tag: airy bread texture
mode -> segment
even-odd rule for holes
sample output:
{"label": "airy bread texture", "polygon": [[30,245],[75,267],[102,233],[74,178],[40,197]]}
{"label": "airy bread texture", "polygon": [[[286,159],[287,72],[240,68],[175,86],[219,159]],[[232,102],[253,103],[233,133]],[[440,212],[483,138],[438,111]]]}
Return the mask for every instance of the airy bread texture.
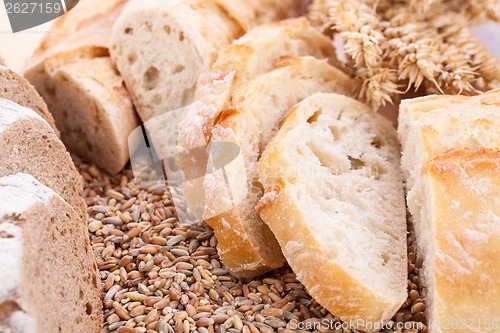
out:
{"label": "airy bread texture", "polygon": [[128,137],[131,132],[141,124],[134,111],[130,96],[124,86],[123,81],[110,58],[106,56],[102,57],[75,58],[67,57],[67,53],[46,57],[44,62],[26,74],[28,78],[37,88],[47,102],[61,132],[61,139],[72,153],[96,164],[111,174],[119,172],[129,161]]}
{"label": "airy bread texture", "polygon": [[8,99],[20,105],[28,108],[34,111],[49,123],[49,124],[59,137],[60,134],[56,127],[53,117],[49,111],[45,102],[33,86],[25,78],[6,67],[0,65],[0,98]]}
{"label": "airy bread texture", "polygon": [[0,177],[15,174],[20,172],[30,174],[43,184],[54,190],[66,200],[76,211],[86,227],[87,221],[86,205],[83,196],[83,188],[81,176],[77,171],[69,154],[48,123],[33,111],[8,100],[0,99],[0,148]]}
{"label": "airy bread texture", "polygon": [[109,55],[108,48],[113,24],[127,1],[122,0],[112,0],[103,5],[94,0],[85,0],[67,14],[55,21],[55,33],[48,34],[34,54],[31,64],[25,75],[45,99],[60,131],[62,140],[71,152],[99,166],[111,174],[119,172],[129,161],[128,136],[140,123],[122,79]]}
{"label": "airy bread texture", "polygon": [[396,132],[391,123],[362,103],[338,94],[316,94],[301,102],[288,113],[280,129],[265,149],[258,164],[259,178],[267,191],[257,206],[261,216],[274,233],[289,264],[313,297],[333,314],[348,322],[365,322],[359,329],[367,331],[376,330],[376,323],[389,321],[407,298],[406,213],[402,175],[399,166],[399,145]]}
{"label": "airy bread texture", "polygon": [[168,0],[134,0],[129,2],[114,27],[112,39],[111,54],[133,98],[134,103],[142,120],[147,121],[154,117],[190,104],[193,100],[197,81],[200,74],[209,70],[216,59],[219,51],[233,40],[241,35],[251,26],[296,15],[298,11],[296,0],[211,0],[207,1],[197,0],[172,1]]}
{"label": "airy bread texture", "polygon": [[496,327],[487,327],[484,320],[500,320],[500,291],[497,287],[497,278],[500,273],[498,262],[500,255],[498,219],[500,215],[500,105],[500,89],[474,97],[454,96],[431,96],[403,101],[401,105],[398,130],[403,149],[402,164],[408,186],[407,202],[413,217],[419,254],[423,259],[422,277],[426,290],[427,312],[431,327],[430,332],[457,332],[450,326],[451,322],[469,318],[460,328],[468,332],[488,332],[497,331]]}
{"label": "airy bread texture", "polygon": [[[278,68],[242,85],[233,93],[231,107],[222,114],[212,130],[210,143],[212,147],[218,144],[221,149],[210,149],[207,171],[204,181],[206,205],[203,217],[214,229],[219,242],[218,247],[220,257],[231,271],[238,276],[247,277],[255,276],[281,266],[284,260],[277,242],[269,229],[261,220],[255,208],[263,193],[262,186],[259,182],[256,167],[259,156],[277,129],[280,120],[292,106],[316,92],[337,92],[349,95],[357,86],[346,75],[325,61],[309,57],[286,57],[278,64]],[[227,155],[232,152],[224,151],[225,146],[232,150],[235,146],[240,148],[236,158],[228,163]]]}
{"label": "airy bread texture", "polygon": [[206,153],[199,147],[205,147],[210,139],[210,133],[215,121],[220,115],[222,111],[230,106],[230,99],[235,89],[240,85],[254,78],[258,75],[274,69],[278,60],[285,56],[311,56],[321,59],[328,59],[331,64],[337,63],[335,56],[335,50],[331,42],[314,28],[310,24],[306,18],[296,18],[273,23],[260,25],[254,28],[225,48],[220,52],[217,60],[212,67],[212,72],[202,74],[199,78],[194,102],[190,107],[188,113],[179,126],[179,142],[180,154],[177,161],[178,165],[184,173],[184,178],[190,180],[183,184],[184,196],[192,214],[201,218],[204,208],[204,194],[201,175],[205,173],[207,161]]}
{"label": "airy bread texture", "polygon": [[73,209],[56,193],[43,185],[30,175],[20,173],[0,178],[0,279],[3,283],[0,287],[0,332],[20,332],[39,333],[54,332],[77,333],[101,333],[103,317],[100,295],[100,278],[87,234],[87,229]]}

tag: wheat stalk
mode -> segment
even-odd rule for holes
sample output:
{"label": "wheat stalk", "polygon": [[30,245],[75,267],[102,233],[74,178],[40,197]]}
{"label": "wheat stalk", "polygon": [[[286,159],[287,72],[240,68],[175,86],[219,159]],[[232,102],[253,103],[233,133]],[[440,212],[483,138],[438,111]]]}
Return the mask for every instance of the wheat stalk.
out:
{"label": "wheat stalk", "polygon": [[310,19],[328,35],[338,35],[344,42],[344,52],[351,58],[355,76],[362,84],[358,97],[376,108],[391,102],[394,96],[404,93],[411,89],[418,90],[422,85],[437,93],[472,94],[497,87],[500,79],[500,67],[499,60],[487,52],[485,48],[468,29],[468,25],[493,20],[500,21],[500,4],[498,0],[378,0],[316,0],[311,7]]}

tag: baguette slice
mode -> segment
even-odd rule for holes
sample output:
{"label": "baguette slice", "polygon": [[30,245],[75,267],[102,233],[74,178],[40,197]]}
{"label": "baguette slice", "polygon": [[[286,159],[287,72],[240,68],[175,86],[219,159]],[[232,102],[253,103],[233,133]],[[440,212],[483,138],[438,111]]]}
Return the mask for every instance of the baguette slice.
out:
{"label": "baguette slice", "polygon": [[273,23],[260,25],[254,28],[225,48],[220,52],[217,60],[212,67],[212,72],[202,74],[198,81],[195,102],[191,105],[188,113],[179,126],[179,145],[180,153],[177,160],[178,165],[184,173],[184,177],[187,181],[183,183],[184,196],[192,214],[198,217],[202,216],[205,203],[205,195],[203,189],[203,178],[199,175],[204,175],[206,169],[207,159],[206,153],[199,147],[205,147],[210,139],[210,133],[215,121],[223,110],[230,107],[230,98],[237,87],[261,74],[273,69],[281,56],[313,56],[320,59],[328,59],[331,64],[337,63],[335,56],[335,49],[330,41],[310,25],[306,18],[296,18]]}
{"label": "baguette slice", "polygon": [[87,229],[73,209],[56,193],[39,182],[30,175],[21,173],[0,178],[0,282],[0,332],[23,332],[38,333],[55,332],[78,333],[101,333],[103,318],[100,296],[100,278],[87,234]]}
{"label": "baguette slice", "polygon": [[71,152],[83,158],[96,164],[111,174],[116,174],[129,162],[128,137],[131,132],[141,124],[133,108],[130,96],[123,84],[123,80],[117,71],[110,57],[83,57],[79,50],[75,50],[79,57],[73,58],[73,52],[59,54],[45,58],[46,60],[26,75],[46,100],[53,115],[61,131],[61,138]]}
{"label": "baguette slice", "polygon": [[448,323],[467,318],[482,318],[478,322],[468,321],[463,326],[466,332],[497,332],[497,327],[487,327],[484,320],[500,320],[500,291],[497,287],[500,253],[498,219],[500,215],[500,113],[500,89],[474,97],[454,96],[431,96],[403,101],[401,105],[398,130],[403,149],[402,165],[408,184],[407,200],[409,209],[413,216],[419,256],[423,257],[422,278],[426,288],[427,313],[431,326],[430,332],[452,332],[444,329]]}
{"label": "baguette slice", "polygon": [[[233,94],[231,108],[221,114],[220,118],[212,130],[210,143],[212,147],[218,144],[222,149],[210,151],[207,169],[209,173],[205,176],[204,183],[206,198],[206,205],[203,218],[214,228],[219,242],[218,249],[221,258],[229,269],[238,276],[247,277],[255,276],[281,266],[284,262],[279,245],[269,229],[261,220],[255,208],[263,192],[262,187],[258,180],[256,168],[258,157],[277,129],[279,121],[293,105],[312,94],[318,92],[337,92],[349,94],[356,88],[355,83],[341,71],[327,64],[326,60],[320,60],[310,57],[286,57],[279,63],[280,67],[240,86]],[[224,147],[234,148],[239,147],[239,156],[228,164],[226,160],[230,152],[224,151]]]}
{"label": "baguette slice", "polygon": [[73,163],[69,154],[63,144],[57,137],[46,121],[33,111],[8,100],[0,99],[0,177],[15,174],[20,172],[30,174],[43,184],[52,189],[64,198],[76,211],[86,226],[87,220],[86,205],[83,196],[83,189],[82,180]]}
{"label": "baguette slice", "polygon": [[6,67],[0,65],[0,98],[8,99],[20,105],[28,108],[34,111],[47,121],[59,137],[60,134],[56,127],[53,117],[49,111],[45,102],[33,86],[25,78]]}
{"label": "baguette slice", "polygon": [[297,14],[296,0],[210,0],[206,1],[198,0],[175,1],[165,0],[132,0],[128,5],[114,26],[112,40],[111,55],[124,79],[132,97],[140,117],[144,121],[187,105],[193,101],[197,80],[200,74],[207,71],[216,59],[219,51],[233,40],[243,34],[248,27]]}
{"label": "baguette slice", "polygon": [[363,104],[352,99],[338,94],[316,94],[301,102],[289,112],[280,129],[264,151],[258,165],[260,180],[266,189],[258,207],[262,219],[268,224],[278,241],[285,257],[297,276],[315,299],[333,314],[348,322],[365,322],[359,329],[372,332],[374,324],[389,321],[407,298],[406,213],[402,176],[399,166],[399,146],[396,133],[390,122]]}

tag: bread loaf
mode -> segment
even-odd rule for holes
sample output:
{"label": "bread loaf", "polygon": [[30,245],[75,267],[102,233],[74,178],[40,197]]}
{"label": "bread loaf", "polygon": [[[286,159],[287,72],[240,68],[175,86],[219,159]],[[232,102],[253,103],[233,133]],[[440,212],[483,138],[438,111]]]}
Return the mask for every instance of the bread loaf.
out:
{"label": "bread loaf", "polygon": [[212,67],[212,72],[202,74],[199,79],[194,103],[190,107],[188,113],[179,126],[179,144],[180,152],[177,163],[184,173],[184,177],[187,181],[183,185],[185,198],[191,212],[197,217],[201,217],[204,209],[204,194],[201,175],[205,174],[207,155],[201,148],[206,146],[209,140],[212,126],[223,110],[228,107],[231,96],[236,87],[260,74],[273,69],[281,56],[313,56],[320,59],[327,59],[332,63],[336,63],[335,50],[331,42],[310,25],[306,18],[295,18],[273,23],[260,25],[254,28],[225,48],[220,52],[217,60]]}
{"label": "bread loaf", "polygon": [[265,149],[258,164],[259,178],[267,191],[259,203],[260,215],[274,233],[289,264],[314,298],[336,316],[349,323],[357,323],[359,330],[374,331],[376,323],[387,322],[407,299],[406,214],[402,176],[399,166],[399,147],[396,132],[391,123],[360,102],[338,94],[316,94],[302,101],[288,113],[280,129]]}
{"label": "bread loaf", "polygon": [[27,174],[21,173],[0,178],[0,282],[0,332],[20,332],[39,333],[54,332],[77,333],[101,333],[103,320],[102,305],[100,298],[100,280],[85,226],[72,208],[57,194]]}
{"label": "bread loaf", "polygon": [[256,168],[258,157],[277,129],[280,118],[296,103],[316,92],[337,92],[348,94],[356,88],[355,83],[339,70],[327,64],[326,60],[320,60],[310,57],[299,58],[295,57],[287,57],[278,64],[278,68],[242,85],[234,92],[229,109],[221,114],[211,133],[211,145],[219,144],[223,149],[227,142],[240,149],[238,157],[226,165],[227,152],[211,150],[208,161],[207,174],[204,181],[206,204],[204,218],[214,229],[219,242],[218,248],[221,259],[234,274],[245,277],[254,276],[281,266],[284,261],[277,242],[269,229],[261,220],[255,208],[263,192],[262,187],[258,180]]}
{"label": "bread loaf", "polygon": [[495,332],[499,329],[491,322],[500,320],[500,291],[497,287],[500,255],[498,219],[500,210],[500,91],[496,90],[475,97],[453,96],[431,96],[403,101],[401,105],[398,130],[403,149],[402,164],[408,186],[407,203],[413,218],[419,255],[423,258],[421,277],[425,286],[425,298],[430,327],[429,332]]}
{"label": "bread loaf", "polygon": [[33,111],[8,100],[0,99],[0,148],[0,177],[15,174],[20,172],[29,174],[46,186],[52,189],[64,198],[76,211],[85,226],[87,221],[86,205],[83,196],[82,180],[73,163],[69,154],[48,123]]}
{"label": "bread loaf", "polygon": [[49,111],[45,102],[36,90],[25,78],[6,67],[0,65],[0,98],[8,99],[20,105],[28,108],[34,111],[49,123],[49,124],[59,137],[59,130],[57,129],[52,115]]}
{"label": "bread loaf", "polygon": [[297,14],[297,0],[255,0],[251,1],[237,0],[184,0],[180,1],[160,0],[134,0],[129,3],[113,28],[111,54],[132,96],[139,115],[143,121],[187,105],[193,101],[197,79],[201,73],[208,71],[215,60],[219,51],[237,37],[241,36],[248,27]]}
{"label": "bread loaf", "polygon": [[126,1],[122,0],[112,0],[101,6],[94,0],[85,0],[69,13],[56,21],[55,25],[56,33],[47,35],[33,56],[31,68],[25,74],[45,99],[58,127],[61,131],[61,138],[71,152],[99,166],[111,174],[115,174],[125,166],[129,160],[128,135],[140,124],[132,105],[131,99],[115,66],[109,56],[108,48],[113,23],[121,11]]}

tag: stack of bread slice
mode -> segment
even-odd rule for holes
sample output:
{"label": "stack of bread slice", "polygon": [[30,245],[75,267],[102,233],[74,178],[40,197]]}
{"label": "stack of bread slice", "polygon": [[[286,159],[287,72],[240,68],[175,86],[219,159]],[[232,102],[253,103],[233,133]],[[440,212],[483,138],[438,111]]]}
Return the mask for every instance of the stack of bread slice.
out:
{"label": "stack of bread slice", "polygon": [[450,331],[456,327],[467,332],[491,332],[499,330],[496,324],[500,318],[500,291],[498,285],[500,250],[500,151],[500,89],[474,97],[456,96],[431,96],[403,101],[400,110],[398,130],[403,149],[402,165],[408,185],[408,206],[412,214],[419,254],[423,259],[422,277],[426,288],[427,313],[432,332]]}
{"label": "stack of bread slice", "polygon": [[[2,283],[0,290],[0,332],[48,332],[56,330],[63,332],[100,332],[102,327],[102,304],[100,300],[100,280],[97,267],[87,235],[87,216],[86,205],[83,197],[82,180],[73,163],[69,154],[53,128],[54,124],[42,100],[33,87],[17,74],[2,67],[0,73],[0,188],[0,277]],[[34,108],[36,112],[30,109],[5,98],[9,98]]]}
{"label": "stack of bread slice", "polygon": [[25,75],[46,101],[60,131],[62,140],[71,152],[97,165],[113,175],[121,170],[129,161],[128,136],[140,124],[122,79],[109,55],[108,47],[113,24],[125,5],[125,0],[100,1],[94,0],[83,0],[73,10],[57,19],[53,27],[54,32],[46,35],[30,60]]}
{"label": "stack of bread slice", "polygon": [[[325,37],[312,28],[306,19],[298,18],[259,26],[251,30],[245,35],[221,51],[212,72],[201,76],[197,88],[196,99],[179,128],[179,156],[177,161],[185,176],[184,189],[185,198],[192,213],[196,216],[202,217],[214,228],[219,242],[218,247],[221,258],[234,274],[245,277],[255,276],[281,266],[285,261],[277,242],[267,226],[263,223],[254,207],[258,202],[263,189],[258,183],[255,167],[259,151],[271,137],[280,118],[296,103],[313,93],[320,91],[335,91],[347,94],[354,92],[356,85],[342,72],[328,63],[336,63],[335,50]],[[213,170],[203,177],[208,166],[224,163],[215,156],[209,156],[203,148],[218,142],[225,143],[229,142],[242,149],[237,158],[221,170]],[[225,159],[228,152],[221,151],[220,158]],[[267,118],[258,119],[259,115]]]}
{"label": "stack of bread slice", "polygon": [[[349,94],[356,85],[346,75],[325,61],[310,57],[288,57],[281,60],[277,69],[261,75],[237,88],[232,95],[231,105],[219,118],[211,130],[210,144],[229,142],[240,147],[240,155],[222,169],[216,170],[210,166],[223,165],[219,159],[225,159],[225,151],[208,155],[207,173],[204,178],[205,202],[204,218],[214,229],[219,241],[219,252],[226,265],[236,274],[242,276],[255,276],[281,266],[284,261],[275,238],[260,218],[255,208],[263,192],[256,169],[256,165],[260,154],[275,132],[280,120],[290,108],[303,99],[317,92],[336,92]],[[234,243],[235,238],[240,241]]]}

